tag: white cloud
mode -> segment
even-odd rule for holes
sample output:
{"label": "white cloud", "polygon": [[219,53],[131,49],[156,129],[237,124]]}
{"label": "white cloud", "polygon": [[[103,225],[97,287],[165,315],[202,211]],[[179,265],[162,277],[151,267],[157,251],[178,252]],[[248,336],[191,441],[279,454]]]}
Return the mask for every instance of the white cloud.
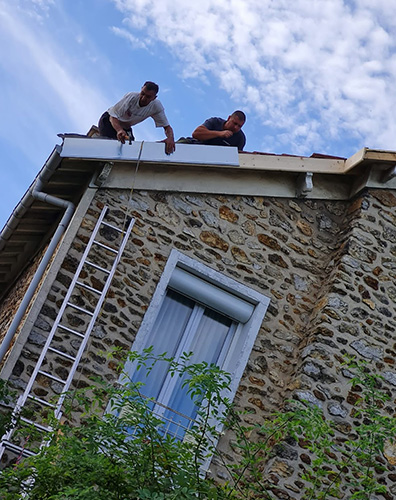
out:
{"label": "white cloud", "polygon": [[[105,99],[92,85],[85,75],[78,72],[70,57],[63,48],[47,30],[38,30],[36,24],[31,22],[32,15],[37,22],[53,3],[52,1],[36,0],[31,10],[21,9],[25,1],[11,8],[5,1],[0,1],[0,25],[2,33],[1,38],[7,41],[7,50],[1,60],[0,64],[12,77],[21,90],[32,94],[31,106],[39,115],[40,109],[51,110],[53,116],[57,116],[60,121],[68,124],[74,131],[85,132],[92,123],[93,117],[97,118],[99,111],[105,110]],[[26,109],[18,109],[19,106],[27,106],[23,100],[20,105],[16,96],[12,103],[17,114],[25,113]]]}
{"label": "white cloud", "polygon": [[236,103],[241,103],[264,123],[270,124],[278,130],[278,148],[294,144],[298,151],[323,150],[330,140],[340,140],[345,135],[372,147],[392,148],[396,129],[391,111],[396,105],[396,94],[393,89],[396,70],[394,56],[396,44],[393,34],[396,23],[396,6],[393,2],[364,0],[358,2],[337,0],[301,0],[272,2],[268,0],[201,0],[195,3],[178,0],[112,0],[125,17],[125,25],[133,37],[161,43],[183,63],[183,78],[214,77]]}
{"label": "white cloud", "polygon": [[128,30],[124,28],[112,27],[112,32],[113,30],[114,34],[123,38],[130,42],[132,47],[135,48],[148,49],[148,44],[143,41],[132,34]]}

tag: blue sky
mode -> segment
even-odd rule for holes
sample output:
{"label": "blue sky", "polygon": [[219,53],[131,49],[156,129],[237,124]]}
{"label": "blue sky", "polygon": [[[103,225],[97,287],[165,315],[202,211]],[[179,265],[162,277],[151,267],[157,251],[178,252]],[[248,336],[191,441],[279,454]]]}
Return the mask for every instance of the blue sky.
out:
{"label": "blue sky", "polygon": [[[191,135],[192,130],[210,116],[226,117],[235,109],[243,109],[248,116],[244,129],[247,139],[245,150],[306,155],[316,152],[348,157],[363,147],[396,150],[395,93],[396,59],[396,4],[388,0],[275,0],[201,0],[196,3],[177,0],[0,0],[0,107],[2,114],[0,125],[0,148],[2,167],[0,222],[2,226],[59,140],[56,134],[66,132],[86,133],[104,111],[129,91],[138,91],[145,80],[158,81],[162,101],[176,137]],[[133,128],[137,140],[161,140],[164,130],[155,128],[151,119]]]}

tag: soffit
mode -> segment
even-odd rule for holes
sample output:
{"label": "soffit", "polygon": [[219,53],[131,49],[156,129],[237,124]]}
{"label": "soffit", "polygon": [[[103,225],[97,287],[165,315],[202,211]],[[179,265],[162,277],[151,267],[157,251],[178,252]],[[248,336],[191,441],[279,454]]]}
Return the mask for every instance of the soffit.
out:
{"label": "soffit", "polygon": [[[18,205],[4,227],[1,234],[6,236],[6,241],[3,240],[3,247],[0,251],[0,297],[4,296],[10,286],[20,274],[31,262],[38,253],[47,245],[64,213],[64,209],[33,199],[28,193],[34,184],[35,180],[23,198],[24,206]],[[42,191],[58,198],[69,201],[77,205],[94,173],[101,167],[98,163],[82,161],[68,162],[61,162],[50,178],[44,184]]]}

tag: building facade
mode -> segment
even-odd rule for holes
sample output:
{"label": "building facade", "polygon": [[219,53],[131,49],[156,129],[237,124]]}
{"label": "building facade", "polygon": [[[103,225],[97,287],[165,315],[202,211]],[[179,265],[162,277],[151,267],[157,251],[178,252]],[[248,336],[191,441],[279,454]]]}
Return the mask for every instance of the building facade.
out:
{"label": "building facade", "polygon": [[[182,351],[193,351],[196,361],[205,360],[217,363],[232,374],[231,394],[238,408],[247,410],[246,422],[259,422],[274,410],[279,410],[290,396],[322,407],[325,415],[336,422],[340,433],[348,435],[357,393],[349,385],[350,375],[341,366],[347,354],[370,361],[383,378],[383,386],[392,398],[382,411],[393,416],[396,384],[396,184],[393,178],[394,152],[364,150],[348,160],[323,156],[307,158],[237,153],[232,148],[179,145],[174,157],[166,157],[160,144],[119,145],[116,141],[65,137],[28,193],[25,208],[18,207],[3,232],[0,266],[3,270],[0,316],[4,355],[1,375],[25,398],[23,403],[37,410],[66,388],[87,387],[93,374],[115,383],[119,377],[116,364],[105,356],[112,348],[138,350],[151,345],[178,357]],[[293,442],[268,464],[268,473],[278,485],[279,498],[299,498],[301,468],[307,450]],[[180,427],[187,427],[195,412],[185,401],[176,401],[181,388],[173,385],[159,372],[152,394],[165,406],[187,415]],[[385,466],[380,479],[395,494],[395,456],[391,449],[382,459]],[[19,310],[34,275],[43,260],[48,259],[26,306]],[[32,196],[34,188],[70,205],[54,207],[54,201]],[[5,444],[3,462],[22,451]],[[232,457],[233,452],[226,434],[218,446]],[[223,480],[224,472],[213,463],[212,472]],[[61,222],[68,208],[71,214],[66,224]],[[62,226],[62,233],[54,243],[54,233]],[[11,326],[17,314],[19,324]]]}

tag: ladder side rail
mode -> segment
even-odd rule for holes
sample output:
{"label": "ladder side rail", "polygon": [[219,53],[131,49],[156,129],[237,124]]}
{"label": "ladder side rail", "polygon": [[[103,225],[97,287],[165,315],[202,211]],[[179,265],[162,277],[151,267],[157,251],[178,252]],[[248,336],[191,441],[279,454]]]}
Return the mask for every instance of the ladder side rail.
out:
{"label": "ladder side rail", "polygon": [[112,279],[122,255],[135,222],[135,218],[132,218],[123,239],[117,255],[114,261],[109,275],[105,283],[101,296],[98,301],[93,314],[86,331],[85,337],[81,343],[76,358],[70,371],[67,379],[65,382],[64,391],[60,396],[57,403],[55,413],[55,418],[60,418],[61,414],[61,407],[66,396],[66,392],[70,387],[72,381],[76,370],[84,351],[104,301],[108,290],[111,285]]}

